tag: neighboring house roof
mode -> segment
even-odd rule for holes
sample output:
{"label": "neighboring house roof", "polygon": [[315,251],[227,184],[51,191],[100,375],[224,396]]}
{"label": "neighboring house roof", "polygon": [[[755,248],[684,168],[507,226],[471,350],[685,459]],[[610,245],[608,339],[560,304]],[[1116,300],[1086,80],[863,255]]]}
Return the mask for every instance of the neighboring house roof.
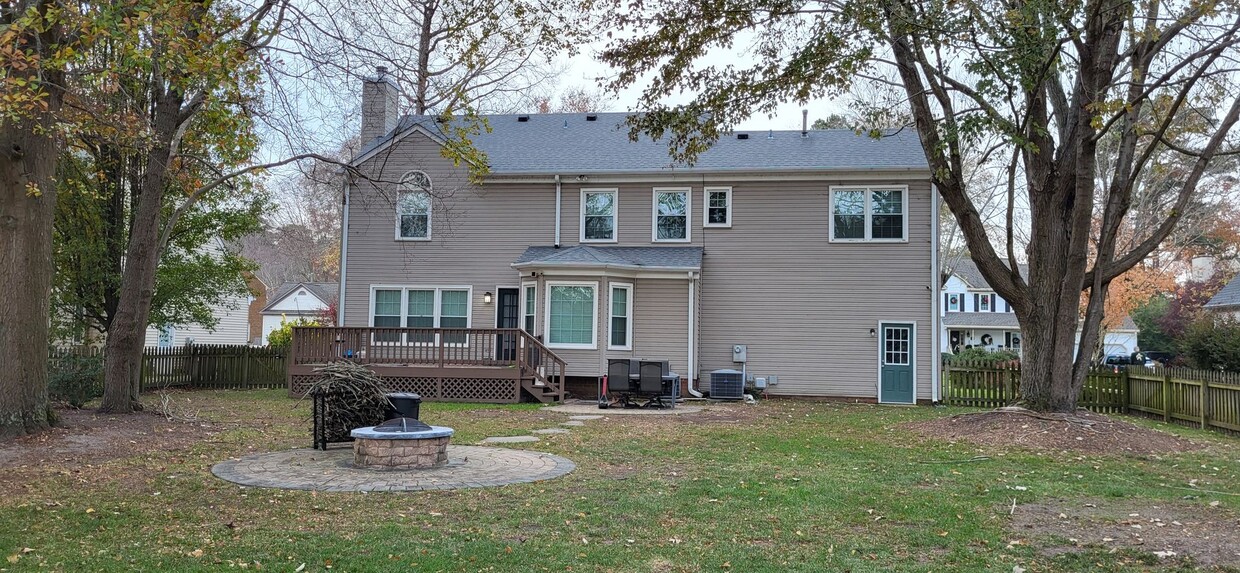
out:
{"label": "neighboring house roof", "polygon": [[[955,267],[952,274],[959,278],[971,288],[976,289],[989,289],[991,288],[974,261],[968,258],[962,258]],[[1019,264],[1019,271],[1023,277],[1028,277],[1028,264]],[[1003,263],[1007,264],[1007,260],[1003,259]]]}
{"label": "neighboring house roof", "polygon": [[[917,133],[911,129],[887,131],[879,139],[847,129],[810,130],[804,138],[800,131],[739,130],[734,134],[725,135],[700,156],[694,165],[674,164],[668,153],[668,142],[644,137],[631,142],[625,123],[626,113],[490,115],[484,117],[490,130],[471,136],[472,145],[487,155],[489,171],[494,174],[572,174],[677,171],[720,171],[929,170]],[[448,139],[435,116],[405,116],[391,133],[365,144],[354,161],[365,159],[368,154],[410,133],[422,132],[442,142]],[[738,139],[738,134],[748,134],[748,139]],[[587,116],[597,117],[596,121],[588,121]]]}
{"label": "neighboring house roof", "polygon": [[1019,329],[1019,325],[1015,313],[979,312],[952,312],[946,314],[943,319],[943,324],[948,327],[967,328],[996,328]]}
{"label": "neighboring house roof", "polygon": [[1236,306],[1240,306],[1240,275],[1237,275],[1204,305],[1205,308],[1222,308]]}
{"label": "neighboring house roof", "polygon": [[[943,320],[944,326],[958,328],[987,328],[1020,329],[1015,313],[979,312],[949,312],[944,315]],[[1138,327],[1130,316],[1125,316],[1119,327],[1111,330],[1111,332],[1128,331],[1137,331]]]}
{"label": "neighboring house roof", "polygon": [[270,309],[299,288],[304,288],[327,306],[338,299],[339,291],[339,283],[315,283],[305,282],[303,283],[286,283],[277,288],[273,293],[269,293],[267,305],[261,311],[266,314]]}
{"label": "neighboring house roof", "polygon": [[568,266],[617,268],[643,270],[700,270],[703,252],[702,247],[604,247],[584,245],[566,247],[536,246],[530,247],[511,265],[515,268],[532,267],[551,267]]}

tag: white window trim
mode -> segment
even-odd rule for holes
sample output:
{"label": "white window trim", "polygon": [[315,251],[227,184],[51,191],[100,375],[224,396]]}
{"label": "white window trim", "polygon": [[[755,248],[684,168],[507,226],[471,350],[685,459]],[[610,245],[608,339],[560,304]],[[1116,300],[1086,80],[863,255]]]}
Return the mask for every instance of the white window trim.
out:
{"label": "white window trim", "polygon": [[[521,312],[521,317],[520,328],[524,329],[527,316],[533,317],[532,323],[535,329],[537,328],[537,298],[538,286],[536,282],[522,282],[520,286],[520,292],[519,301]],[[534,288],[534,313],[530,315],[525,314],[528,301],[527,296],[527,289]],[[535,332],[528,332],[532,335],[535,335]]]}
{"label": "white window trim", "polygon": [[[434,197],[432,193],[433,186],[430,176],[423,171],[417,170],[412,170],[403,175],[397,191],[397,198],[395,208],[395,224],[394,235],[396,241],[431,241],[433,234],[432,224],[433,222],[433,208]],[[420,192],[428,194],[427,217],[427,232],[425,237],[405,237],[401,235],[401,223],[400,200],[401,194]],[[429,186],[425,189],[403,189],[404,181],[416,173],[421,173],[426,179]]]}
{"label": "white window trim", "polygon": [[[580,193],[579,224],[579,242],[584,243],[618,243],[619,225],[618,188],[595,188],[589,189],[583,188]],[[613,195],[613,228],[612,226],[613,235],[611,239],[587,239],[585,234],[586,204],[586,193],[593,194],[608,193]]]}
{"label": "white window trim", "polygon": [[[703,191],[703,227],[708,228],[732,228],[732,187],[705,187]],[[726,193],[726,202],[727,218],[725,223],[710,223],[709,212],[711,208],[710,201],[710,195],[712,192],[716,193],[721,192]]]}
{"label": "white window trim", "polygon": [[[836,243],[859,243],[863,242],[884,243],[908,243],[909,227],[909,194],[907,185],[874,185],[870,186],[832,185],[829,189],[828,221],[829,225],[828,233],[829,242]],[[903,226],[901,239],[877,239],[871,238],[872,230],[871,220],[872,214],[871,204],[872,198],[872,192],[883,190],[902,190],[902,220]],[[865,236],[861,238],[845,238],[837,239],[834,235],[834,199],[837,191],[856,191],[858,190],[864,191],[865,203],[864,208],[865,220],[864,224]]]}
{"label": "white window trim", "polygon": [[[962,303],[965,296],[959,293],[954,293],[948,292],[948,299],[947,312],[961,312]],[[956,302],[954,308],[951,301],[954,296],[956,298]]]}
{"label": "white window trim", "polygon": [[[597,350],[599,303],[600,303],[599,290],[599,282],[581,281],[546,281],[544,287],[544,324],[543,329],[545,344],[547,348]],[[594,292],[594,302],[592,316],[591,341],[589,344],[566,343],[552,343],[550,334],[551,330],[550,324],[551,312],[550,300],[552,289],[557,286],[586,286],[592,288]]]}
{"label": "white window trim", "polygon": [[[692,189],[689,187],[664,187],[662,188],[653,188],[651,198],[652,198],[651,239],[653,243],[687,243],[691,242],[692,221]],[[658,239],[658,195],[662,193],[684,193],[686,203],[685,207],[686,229],[686,233],[684,239]]]}
{"label": "white window trim", "polygon": [[[401,326],[396,328],[407,328],[408,310],[408,293],[412,290],[429,290],[434,292],[433,305],[434,319],[432,328],[441,328],[441,291],[467,291],[466,329],[472,328],[473,305],[473,287],[469,285],[454,285],[441,286],[419,285],[371,285],[369,297],[368,326],[374,329],[374,308],[377,290],[401,290],[400,314]],[[371,341],[376,345],[385,345],[394,346],[398,345],[431,346],[438,345],[438,339],[434,342],[409,342],[403,333],[400,341],[394,342]],[[469,335],[467,335],[465,344],[445,343],[445,347],[469,347]]]}
{"label": "white window trim", "polygon": [[[634,303],[633,297],[634,289],[632,283],[613,282],[609,284],[608,310],[607,333],[608,350],[632,350]],[[626,291],[626,303],[627,315],[625,315],[626,321],[626,340],[624,346],[616,346],[612,345],[612,321],[615,316],[613,313],[614,309],[612,298],[614,289],[622,289]]]}

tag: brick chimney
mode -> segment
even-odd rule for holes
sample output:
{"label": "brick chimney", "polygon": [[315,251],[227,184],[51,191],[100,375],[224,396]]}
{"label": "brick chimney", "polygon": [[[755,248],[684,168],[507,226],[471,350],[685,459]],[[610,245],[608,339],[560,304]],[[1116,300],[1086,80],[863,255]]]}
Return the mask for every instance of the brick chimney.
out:
{"label": "brick chimney", "polygon": [[363,79],[362,106],[361,144],[365,145],[375,139],[387,134],[396,128],[399,118],[399,89],[394,79],[389,75],[386,67],[377,66],[375,77]]}

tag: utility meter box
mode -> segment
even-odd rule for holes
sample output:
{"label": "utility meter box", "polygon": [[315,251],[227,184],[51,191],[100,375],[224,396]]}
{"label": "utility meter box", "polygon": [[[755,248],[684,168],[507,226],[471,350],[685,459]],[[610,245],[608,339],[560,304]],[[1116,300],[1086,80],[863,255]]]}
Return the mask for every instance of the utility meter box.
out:
{"label": "utility meter box", "polygon": [[739,344],[733,346],[733,362],[743,363],[747,362],[747,345]]}

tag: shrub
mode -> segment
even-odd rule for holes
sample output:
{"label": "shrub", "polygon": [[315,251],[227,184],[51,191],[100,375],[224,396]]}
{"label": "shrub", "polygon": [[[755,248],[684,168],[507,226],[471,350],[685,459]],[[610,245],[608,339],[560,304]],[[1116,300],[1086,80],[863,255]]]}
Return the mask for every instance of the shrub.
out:
{"label": "shrub", "polygon": [[981,347],[976,347],[963,350],[953,355],[944,355],[944,360],[949,364],[973,364],[984,363],[996,366],[1003,366],[1019,361],[1020,357],[1019,352],[1008,349],[991,351]]}
{"label": "shrub", "polygon": [[315,320],[308,320],[303,318],[299,318],[291,322],[286,320],[282,319],[280,327],[268,334],[267,339],[268,346],[282,349],[286,349],[291,345],[292,327],[311,326],[320,326],[321,324]]}
{"label": "shrub", "polygon": [[86,356],[70,355],[53,359],[49,364],[48,394],[50,399],[66,403],[75,408],[80,408],[93,399],[102,396],[103,388],[103,356]]}
{"label": "shrub", "polygon": [[1185,330],[1181,344],[1190,362],[1195,368],[1211,370],[1224,370],[1240,372],[1240,320],[1223,316],[1205,316],[1192,323]]}

